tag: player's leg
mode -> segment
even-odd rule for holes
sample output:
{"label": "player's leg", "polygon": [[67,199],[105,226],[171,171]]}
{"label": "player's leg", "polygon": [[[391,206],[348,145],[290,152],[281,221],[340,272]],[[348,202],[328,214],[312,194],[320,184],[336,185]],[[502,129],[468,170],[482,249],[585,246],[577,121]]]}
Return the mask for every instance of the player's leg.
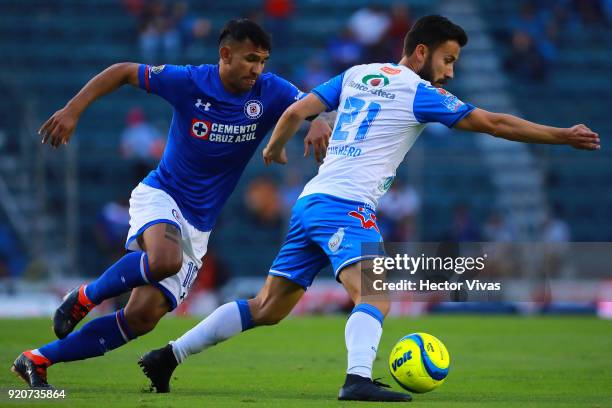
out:
{"label": "player's leg", "polygon": [[144,372],[148,376],[157,392],[169,392],[169,382],[174,369],[188,357],[226,340],[240,333],[257,326],[276,324],[289,314],[305,292],[303,287],[283,277],[269,275],[262,289],[255,298],[247,300],[240,300],[224,304],[218,308],[205,319],[182,336],[161,349],[153,350],[142,357],[139,362]]}
{"label": "player's leg", "polygon": [[158,392],[168,392],[170,377],[177,365],[185,360],[189,355],[197,353],[211,346],[258,325],[269,325],[277,323],[285,317],[293,308],[320,269],[330,262],[318,246],[309,241],[301,222],[302,205],[299,200],[294,207],[286,240],[274,261],[265,284],[256,297],[247,301],[240,300],[222,305],[203,321],[180,338],[163,348],[151,351],[144,356],[139,363]]}
{"label": "player's leg", "polygon": [[158,288],[148,285],[133,289],[129,300],[125,308],[108,315],[97,318],[87,323],[79,330],[62,339],[57,340],[37,349],[26,351],[19,356],[11,369],[33,387],[48,387],[46,369],[53,364],[86,359],[103,355],[107,352],[122,346],[137,337],[145,334],[152,330],[160,319],[171,309],[166,296]]}
{"label": "player's leg", "polygon": [[152,330],[160,319],[171,309],[165,296],[159,289],[152,286],[142,286],[133,290],[125,308],[108,315],[94,319],[86,324],[79,330],[71,334],[64,339],[57,340],[36,350],[32,350],[33,354],[41,355],[47,358],[51,364],[85,359],[102,355],[106,352],[119,347],[131,340]]}
{"label": "player's leg", "polygon": [[170,310],[168,300],[161,290],[149,285],[176,274],[181,269],[182,257],[182,252],[180,240],[180,232],[176,226],[164,223],[157,223],[147,228],[137,239],[139,244],[143,251],[137,251],[126,255],[122,259],[135,254],[139,254],[140,262],[138,266],[134,265],[129,269],[114,268],[117,264],[110,268],[99,278],[85,287],[85,297],[89,301],[89,293],[94,294],[96,299],[102,298],[106,299],[133,289],[124,313],[122,310],[122,322],[125,322],[127,331],[134,334],[129,339],[146,333],[152,329],[163,315]]}
{"label": "player's leg", "polygon": [[[37,349],[25,351],[16,359],[12,369],[18,374],[31,386],[43,386],[47,383],[46,369],[54,363],[80,360],[100,356],[151,330],[156,324],[171,308],[166,297],[160,289],[147,285],[148,281],[141,284],[133,290],[125,310],[123,309],[111,314],[94,319],[83,326],[80,330]],[[146,267],[154,265],[156,273],[146,273],[156,283],[174,270],[178,271],[181,267],[173,264],[177,258],[182,261],[182,255],[180,243],[175,237],[179,229],[174,233],[161,222],[148,227],[138,239],[138,243],[142,249],[140,259],[146,261],[150,253],[152,262],[138,267],[138,273]],[[98,291],[117,294],[116,288],[128,281],[133,282],[129,277],[134,271],[126,268],[121,275],[112,266],[95,283]],[[68,305],[69,295],[58,310],[64,309],[74,324],[70,330],[86,315],[74,316],[71,312],[78,307]],[[68,327],[67,319],[61,320],[57,311],[53,323],[60,321],[64,328]],[[84,307],[78,297],[72,303]],[[125,291],[131,289],[124,285]],[[123,281],[117,284],[117,280]]]}
{"label": "player's leg", "polygon": [[181,363],[188,356],[226,339],[236,334],[258,325],[270,325],[278,323],[290,312],[309,286],[320,269],[328,263],[324,253],[307,239],[301,224],[301,206],[297,203],[293,211],[287,238],[273,263],[264,286],[254,298],[249,300],[240,300],[223,305],[206,319],[172,344],[177,361]]}
{"label": "player's leg", "polygon": [[347,374],[353,374],[372,379],[372,367],[382,332],[383,321],[389,309],[389,302],[386,298],[362,299],[362,279],[367,279],[367,273],[362,273],[362,268],[371,268],[371,261],[367,260],[346,267],[340,273],[339,278],[355,305],[347,321],[345,331],[345,338],[348,354],[348,363]]}
{"label": "player's leg", "polygon": [[153,286],[148,285],[133,289],[127,304],[126,304],[124,313],[126,326],[133,336],[141,336],[153,330],[162,317],[172,309],[166,296],[161,290]]}
{"label": "player's leg", "polygon": [[367,281],[374,275],[370,273],[372,266],[372,260],[365,260],[346,267],[340,271],[338,278],[344,286],[355,305],[347,321],[345,328],[345,338],[348,364],[345,382],[340,391],[338,398],[342,400],[391,401],[411,401],[411,395],[383,389],[384,384],[372,380],[372,369],[381,337],[383,321],[389,310],[389,301],[384,295],[376,296],[364,296],[364,288],[372,286],[372,282]]}
{"label": "player's leg", "polygon": [[249,310],[250,311],[254,326],[274,325],[278,323],[288,315],[305,293],[304,287],[284,277],[269,275],[264,285],[257,295],[253,298],[248,300]]}
{"label": "player's leg", "polygon": [[114,297],[137,287],[158,282],[177,273],[181,269],[182,260],[181,233],[177,225],[161,222],[149,226],[138,238],[141,250],[128,253],[109,268],[97,279],[90,283],[76,288],[66,296],[54,314],[53,325],[54,331],[59,339],[66,337],[91,309],[104,300]]}
{"label": "player's leg", "polygon": [[249,300],[240,300],[222,305],[203,321],[172,343],[172,347],[178,362],[182,362],[189,356],[200,352],[239,333],[257,326],[276,324],[289,314],[304,293],[303,287],[285,278],[270,275],[256,297]]}
{"label": "player's leg", "polygon": [[[345,338],[348,355],[348,367],[346,379],[338,398],[344,400],[389,401],[409,401],[411,396],[382,389],[380,383],[372,380],[372,367],[382,332],[382,324],[389,307],[388,300],[380,295],[364,297],[362,292],[362,280],[375,276],[367,272],[371,267],[372,259],[383,254],[381,243],[382,238],[375,222],[376,216],[373,210],[361,203],[330,196],[316,194],[305,198],[311,202],[304,216],[304,223],[309,232],[309,236],[325,253],[332,265],[337,280],[342,283],[356,306],[347,320],[345,331]],[[370,283],[363,288],[371,287]]]}

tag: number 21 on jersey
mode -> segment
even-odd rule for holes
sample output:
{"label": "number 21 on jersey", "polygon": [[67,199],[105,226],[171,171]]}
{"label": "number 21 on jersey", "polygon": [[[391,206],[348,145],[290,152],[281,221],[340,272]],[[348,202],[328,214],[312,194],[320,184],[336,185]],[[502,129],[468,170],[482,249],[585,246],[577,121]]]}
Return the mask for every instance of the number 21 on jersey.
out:
{"label": "number 21 on jersey", "polygon": [[[356,141],[364,140],[371,126],[381,109],[381,105],[375,102],[366,103],[363,99],[355,97],[347,97],[332,135],[332,140],[346,141],[351,138]],[[356,123],[357,119],[363,111],[367,111],[367,115],[358,123]]]}

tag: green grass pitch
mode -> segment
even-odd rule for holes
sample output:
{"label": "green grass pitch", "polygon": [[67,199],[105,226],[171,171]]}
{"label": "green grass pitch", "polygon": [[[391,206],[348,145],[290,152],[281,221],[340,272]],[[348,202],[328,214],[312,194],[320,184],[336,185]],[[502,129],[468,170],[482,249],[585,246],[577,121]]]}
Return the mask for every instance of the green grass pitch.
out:
{"label": "green grass pitch", "polygon": [[[158,407],[282,407],[377,406],[389,404],[352,403],[340,402],[335,399],[345,371],[344,317],[289,318],[278,326],[253,330],[191,358],[176,370],[172,394],[160,395],[147,392],[148,384],[136,363],[139,356],[150,348],[159,347],[196,324],[196,319],[165,318],[154,332],[100,358],[54,366],[49,371],[49,383],[67,390],[67,401],[27,402],[8,401],[7,388],[23,388],[24,384],[9,371],[12,361],[23,349],[35,347],[53,339],[49,319],[0,320],[0,390],[0,406],[57,406],[109,408],[123,406]],[[446,383],[431,393],[414,396],[414,405],[431,407],[612,407],[612,322],[590,318],[567,317],[533,318],[472,316],[435,316],[419,318],[387,318],[374,374],[392,384],[386,361],[393,343],[405,334],[422,331],[438,336],[448,347],[451,357],[451,369]]]}

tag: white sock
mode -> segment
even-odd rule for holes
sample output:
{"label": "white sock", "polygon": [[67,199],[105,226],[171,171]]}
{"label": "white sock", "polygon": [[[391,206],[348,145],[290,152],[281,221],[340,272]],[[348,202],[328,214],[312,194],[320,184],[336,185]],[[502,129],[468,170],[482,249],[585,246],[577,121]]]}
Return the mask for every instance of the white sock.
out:
{"label": "white sock", "polygon": [[366,313],[359,311],[355,311],[349,318],[346,324],[345,333],[345,340],[348,353],[348,365],[347,374],[353,374],[372,379],[372,370],[373,364],[382,333],[382,325],[377,319]]}
{"label": "white sock", "polygon": [[243,331],[241,316],[237,302],[231,302],[221,306],[201,322],[175,341],[171,342],[174,354],[178,362],[181,363],[190,355],[198,353]]}

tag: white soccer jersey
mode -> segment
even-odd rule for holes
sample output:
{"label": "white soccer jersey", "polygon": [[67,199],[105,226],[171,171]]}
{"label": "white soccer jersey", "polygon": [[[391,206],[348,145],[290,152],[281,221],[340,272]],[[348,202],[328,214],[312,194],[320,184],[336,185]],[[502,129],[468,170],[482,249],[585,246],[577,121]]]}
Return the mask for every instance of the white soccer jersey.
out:
{"label": "white soccer jersey", "polygon": [[317,193],[327,194],[376,206],[378,200],[389,188],[393,181],[397,168],[428,122],[439,122],[451,127],[475,108],[471,105],[465,104],[445,90],[436,88],[405,66],[394,64],[368,64],[352,67],[342,74],[315,88],[312,92],[331,110],[338,110],[338,114],[325,159],[317,174],[305,187],[300,197]]}

